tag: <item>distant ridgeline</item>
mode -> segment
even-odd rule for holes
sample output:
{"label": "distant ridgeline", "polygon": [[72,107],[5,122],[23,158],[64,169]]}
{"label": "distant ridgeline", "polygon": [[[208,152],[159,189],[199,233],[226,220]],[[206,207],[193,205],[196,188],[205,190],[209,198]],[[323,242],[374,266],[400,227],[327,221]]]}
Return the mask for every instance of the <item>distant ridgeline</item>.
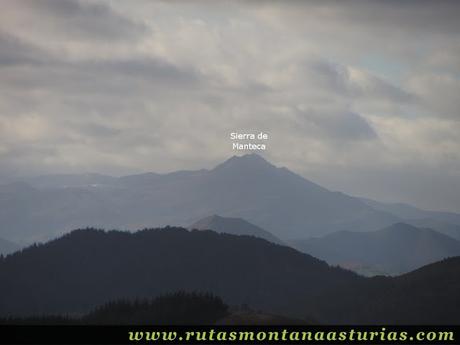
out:
{"label": "distant ridgeline", "polygon": [[[317,320],[321,323],[357,323],[458,324],[460,320],[458,309],[460,302],[460,258],[448,259],[395,278],[380,277],[365,278],[343,269],[330,266],[324,262],[294,249],[251,236],[238,236],[207,231],[188,231],[184,228],[169,228],[144,230],[134,233],[88,229],[78,230],[42,245],[35,245],[0,259],[0,314],[5,317],[38,315],[85,314],[107,320],[104,307],[90,313],[97,306],[113,301],[156,297],[180,290],[191,291],[207,291],[218,296],[231,305],[249,305],[254,309],[303,320]],[[226,310],[218,298],[198,296],[195,301],[209,302],[209,312],[198,322],[214,319]],[[129,304],[118,303],[110,305],[108,314],[113,315],[121,322],[131,322],[123,314],[122,310],[132,310]],[[160,311],[163,299],[151,304]],[[181,296],[172,297],[171,304]]]}

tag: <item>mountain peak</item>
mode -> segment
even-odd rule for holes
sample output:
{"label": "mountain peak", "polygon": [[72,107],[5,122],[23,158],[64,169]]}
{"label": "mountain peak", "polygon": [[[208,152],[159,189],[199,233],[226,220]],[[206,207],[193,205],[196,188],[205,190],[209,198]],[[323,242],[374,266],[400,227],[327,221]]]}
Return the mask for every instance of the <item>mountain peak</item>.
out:
{"label": "mountain peak", "polygon": [[241,218],[237,218],[223,217],[216,214],[204,218],[196,222],[188,228],[190,229],[205,230],[213,230],[217,232],[226,233],[237,235],[248,235],[257,237],[265,239],[273,243],[282,244],[282,241],[275,236],[269,232]]}
{"label": "mountain peak", "polygon": [[200,220],[201,222],[204,221],[215,221],[222,220],[225,218],[216,214],[212,214],[214,215],[211,215]]}
{"label": "mountain peak", "polygon": [[228,159],[224,162],[216,166],[214,170],[233,169],[258,169],[275,168],[275,166],[270,163],[260,155],[253,153],[249,154],[238,156],[235,155]]}

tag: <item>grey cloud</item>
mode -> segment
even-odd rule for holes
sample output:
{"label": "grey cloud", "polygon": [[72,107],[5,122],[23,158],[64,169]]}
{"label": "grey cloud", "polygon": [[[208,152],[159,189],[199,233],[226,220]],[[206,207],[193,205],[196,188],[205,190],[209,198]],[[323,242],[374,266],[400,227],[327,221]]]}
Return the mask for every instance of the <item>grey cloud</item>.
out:
{"label": "grey cloud", "polygon": [[37,1],[31,0],[26,0],[19,3],[15,1],[7,1],[1,5],[6,9],[9,7],[15,7],[26,14],[31,14],[33,19],[33,24],[38,26],[46,32],[69,39],[86,39],[103,41],[104,40],[136,39],[139,35],[144,33],[146,29],[142,23],[132,21],[124,17],[113,11],[109,5],[103,2],[92,2],[76,0],[41,0]]}
{"label": "grey cloud", "polygon": [[189,69],[179,68],[159,59],[149,58],[142,58],[138,59],[114,60],[91,62],[84,62],[79,68],[90,70],[94,72],[105,73],[113,75],[119,74],[136,78],[147,79],[164,83],[172,83],[187,86],[191,83],[196,83],[200,81],[201,77],[196,71]]}
{"label": "grey cloud", "polygon": [[344,94],[348,93],[348,78],[347,71],[339,65],[330,63],[330,62],[323,60],[317,60],[312,62],[305,67],[312,70],[314,74],[316,82],[326,89],[333,90],[338,93]]}
{"label": "grey cloud", "polygon": [[3,67],[14,66],[26,64],[41,64],[48,60],[49,60],[48,54],[37,47],[34,47],[33,45],[23,42],[18,38],[14,36],[4,32],[0,32],[0,68]]}
{"label": "grey cloud", "polygon": [[352,97],[377,98],[385,98],[395,102],[407,103],[416,101],[416,97],[408,92],[385,81],[369,73],[362,72],[364,80],[354,79],[349,70],[338,64],[334,64],[325,60],[315,60],[306,64],[307,72],[307,78],[312,75],[309,71],[313,72],[314,84],[324,88],[329,91],[333,91],[339,94]]}
{"label": "grey cloud", "polygon": [[114,128],[95,123],[87,123],[89,124],[84,124],[81,129],[84,133],[85,133],[90,137],[97,137],[106,138],[116,136],[120,134],[122,130]]}
{"label": "grey cloud", "polygon": [[[409,176],[424,183],[429,179],[418,177],[417,169],[442,179],[443,174],[434,167],[442,166],[450,182],[460,181],[459,142],[455,137],[458,120],[458,31],[458,2],[367,1],[250,2],[232,1],[217,4],[180,2],[72,1],[33,0],[29,1],[3,1],[0,16],[0,176],[54,172],[96,172],[116,174],[209,167],[233,155],[227,134],[234,130],[265,130],[271,134],[267,157],[314,178],[334,173],[318,182],[352,193],[354,189],[366,195],[358,177],[376,173],[372,196],[393,194],[406,201],[426,199],[425,205],[450,204],[460,211],[460,201],[445,193],[445,186],[439,183],[440,196],[430,203],[433,190],[415,193],[415,187],[400,194],[392,185],[392,176]],[[386,68],[386,61],[400,64],[401,76]],[[384,62],[361,63],[367,55],[380,57]],[[405,167],[409,161],[417,168],[409,172]],[[350,176],[349,181],[341,180],[341,170]]]}
{"label": "grey cloud", "polygon": [[336,190],[358,196],[364,196],[389,202],[403,202],[416,205],[421,208],[431,210],[440,210],[458,212],[458,206],[460,202],[460,187],[458,176],[446,175],[444,167],[427,170],[423,165],[408,165],[396,169],[382,166],[378,168],[342,167],[339,174],[332,168],[319,171],[309,171],[309,176],[315,181]]}
{"label": "grey cloud", "polygon": [[20,92],[38,90],[60,93],[69,92],[69,97],[74,98],[84,94],[115,94],[124,95],[136,93],[141,94],[148,93],[152,91],[163,93],[171,93],[180,90],[191,90],[199,84],[205,82],[201,75],[195,71],[174,66],[159,59],[151,58],[134,58],[122,60],[113,59],[109,60],[85,61],[80,62],[54,61],[37,68],[31,69],[27,66],[21,71],[16,69],[9,72],[4,72],[3,80],[8,81],[9,87],[15,87]]}
{"label": "grey cloud", "polygon": [[438,116],[443,117],[460,120],[459,104],[460,84],[460,78],[454,74],[438,73],[430,73],[425,71],[421,71],[414,75],[408,82],[408,87],[412,89],[418,96],[427,109],[429,109]]}
{"label": "grey cloud", "polygon": [[321,113],[306,110],[308,111],[297,111],[297,123],[300,127],[299,130],[304,133],[308,131],[310,135],[321,138],[325,141],[341,142],[346,141],[373,140],[378,138],[376,133],[365,119],[358,114],[352,112],[330,113]]}
{"label": "grey cloud", "polygon": [[455,0],[442,0],[438,1],[424,0],[419,1],[405,0],[376,0],[372,1],[350,0],[345,4],[340,0],[314,0],[308,1],[296,0],[280,2],[271,0],[261,1],[248,1],[255,8],[263,9],[268,8],[278,10],[285,10],[287,15],[291,18],[301,18],[309,11],[313,13],[320,19],[329,20],[333,19],[349,24],[372,28],[380,27],[386,30],[392,29],[414,33],[430,33],[451,34],[460,33],[460,27],[458,23],[458,14],[460,10],[460,3]]}
{"label": "grey cloud", "polygon": [[0,155],[0,160],[4,163],[0,168],[0,175],[4,175],[5,177],[11,179],[15,177],[23,176],[31,173],[30,167],[33,167],[33,172],[38,173],[41,171],[47,171],[46,166],[43,166],[43,161],[48,160],[54,157],[58,157],[58,148],[53,144],[42,144],[38,145],[35,143],[21,143],[9,148],[7,151]]}
{"label": "grey cloud", "polygon": [[406,0],[399,1],[397,0],[379,0],[374,3],[366,5],[360,0],[354,2],[355,7],[351,7],[345,6],[341,8],[350,14],[351,19],[372,25],[377,25],[386,27],[394,25],[396,28],[413,30],[415,33],[422,32],[448,34],[453,34],[460,33],[460,27],[458,23],[458,13],[460,13],[460,5],[458,1],[452,0],[442,0],[434,2],[429,0],[416,1]]}

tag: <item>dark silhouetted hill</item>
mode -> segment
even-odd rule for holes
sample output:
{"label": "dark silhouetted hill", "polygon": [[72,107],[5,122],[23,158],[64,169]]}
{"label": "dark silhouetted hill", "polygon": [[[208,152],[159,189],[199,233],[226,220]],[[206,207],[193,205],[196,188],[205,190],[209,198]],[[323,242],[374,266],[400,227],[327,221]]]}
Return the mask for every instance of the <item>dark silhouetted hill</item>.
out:
{"label": "dark silhouetted hill", "polygon": [[223,302],[221,298],[208,294],[178,292],[162,296],[149,300],[139,300],[135,301],[123,300],[108,303],[100,307],[86,315],[81,319],[82,322],[92,324],[119,324],[170,325],[181,325],[213,324],[228,315],[228,306]]}
{"label": "dark silhouetted hill", "polygon": [[189,227],[190,229],[205,230],[213,230],[219,233],[225,233],[237,235],[246,235],[253,236],[265,239],[271,242],[279,244],[283,244],[281,240],[276,237],[269,232],[240,218],[236,218],[222,217],[217,215],[213,215],[202,219],[196,222]]}
{"label": "dark silhouetted hill", "polygon": [[376,323],[413,324],[459,324],[460,320],[459,308],[460,304],[460,281],[459,277],[460,267],[460,257],[454,257],[431,264],[404,275],[392,278],[375,277],[366,281],[366,286],[360,296],[361,300],[355,311],[360,318],[352,318],[350,322],[361,322],[370,323],[366,319],[374,319]]}
{"label": "dark silhouetted hill", "polygon": [[460,242],[448,236],[429,229],[422,229],[403,223],[398,223],[384,229],[372,232],[354,232],[346,231],[330,234],[323,237],[293,242],[293,246],[304,252],[324,260],[332,264],[360,271],[364,270],[395,275],[408,272],[445,258],[460,255]]}
{"label": "dark silhouetted hill", "polygon": [[110,302],[96,308],[90,312],[81,316],[67,316],[47,315],[13,318],[0,318],[0,324],[33,324],[38,325],[55,324],[123,325],[182,325],[213,324],[220,320],[229,316],[228,307],[220,298],[208,293],[199,293],[177,292],[160,296],[152,299],[132,300],[118,300]]}
{"label": "dark silhouetted hill", "polygon": [[46,244],[33,246],[4,258],[0,262],[0,315],[64,314],[87,313],[96,306],[115,300],[151,298],[178,290],[193,291],[207,291],[219,296],[232,305],[248,305],[267,314],[287,315],[295,319],[313,319],[323,323],[460,323],[459,304],[460,259],[456,258],[440,262],[396,278],[377,277],[365,278],[343,269],[331,267],[324,262],[285,246],[277,245],[255,237],[220,234],[210,231],[189,231],[179,228],[166,228],[132,233],[116,231],[78,230]]}
{"label": "dark silhouetted hill", "polygon": [[302,320],[279,315],[250,310],[232,310],[218,297],[208,293],[184,292],[176,292],[150,299],[134,300],[116,300],[97,307],[89,313],[79,316],[72,316],[46,315],[23,317],[12,317],[0,318],[0,325],[133,325],[210,325],[214,324],[223,325],[301,325],[317,323],[312,320]]}
{"label": "dark silhouetted hill", "polygon": [[210,231],[189,231],[179,228],[152,229],[134,233],[115,231],[106,232],[98,230],[78,230],[48,243],[27,248],[0,261],[0,314],[38,314],[81,313],[106,302],[123,298],[148,298],[178,290],[195,291],[209,291],[224,298],[226,302],[234,305],[247,304],[263,310],[278,312],[303,313],[305,308],[297,308],[306,295],[313,297],[360,280],[355,274],[338,268],[331,268],[324,262],[290,248],[273,244],[265,240],[252,237],[220,234]]}

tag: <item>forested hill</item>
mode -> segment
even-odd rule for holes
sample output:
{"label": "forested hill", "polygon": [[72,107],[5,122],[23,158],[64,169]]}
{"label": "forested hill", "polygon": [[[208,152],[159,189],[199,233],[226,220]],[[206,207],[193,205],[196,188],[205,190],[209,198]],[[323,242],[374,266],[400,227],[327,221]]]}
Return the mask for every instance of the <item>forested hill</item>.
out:
{"label": "forested hill", "polygon": [[130,324],[137,325],[190,325],[213,324],[231,316],[228,306],[219,297],[206,293],[178,291],[151,299],[136,299],[132,300],[126,299],[111,301],[95,308],[91,311],[83,315],[34,315],[26,317],[8,317],[0,318],[0,325],[12,324],[49,325],[74,324],[81,325],[87,324],[126,325]]}
{"label": "forested hill", "polygon": [[304,312],[296,308],[305,296],[317,296],[327,291],[354,283],[362,278],[342,269],[329,267],[326,263],[288,247],[273,244],[265,240],[247,236],[237,236],[206,231],[188,231],[183,228],[170,228],[145,230],[134,233],[115,231],[106,232],[92,229],[78,230],[45,244],[30,247],[0,261],[0,313],[32,314],[37,313],[64,313],[85,312],[97,305],[120,298],[149,297],[178,290],[193,291],[207,291],[217,294],[230,304],[246,304],[265,310],[297,312]]}
{"label": "forested hill", "polygon": [[277,245],[256,237],[221,234],[210,231],[189,231],[179,228],[142,230],[134,233],[88,229],[78,230],[46,244],[30,247],[0,260],[0,315],[19,315],[69,313],[84,313],[106,302],[126,298],[142,298],[153,297],[179,290],[210,292],[220,296],[230,305],[246,304],[256,309],[301,318],[313,318],[321,322],[354,323],[416,323],[420,321],[431,323],[459,323],[460,319],[458,311],[460,286],[459,259],[452,259],[428,266],[410,274],[395,278],[363,278],[343,269],[330,267],[326,263],[288,247]]}

